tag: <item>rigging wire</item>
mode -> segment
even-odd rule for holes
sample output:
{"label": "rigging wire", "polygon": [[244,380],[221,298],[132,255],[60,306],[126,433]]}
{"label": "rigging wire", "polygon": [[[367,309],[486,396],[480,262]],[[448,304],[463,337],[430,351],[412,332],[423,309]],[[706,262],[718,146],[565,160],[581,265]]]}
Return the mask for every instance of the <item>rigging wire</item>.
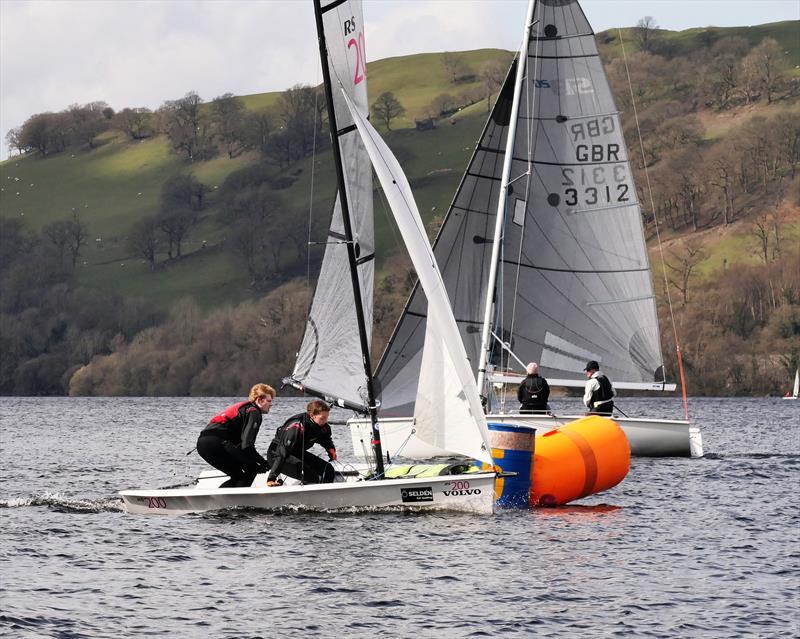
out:
{"label": "rigging wire", "polygon": [[[517,258],[511,315],[508,338],[509,348],[512,343],[515,329],[519,284],[522,266],[522,254],[525,236],[527,212],[531,186],[533,169],[532,160],[535,143],[534,138],[533,122],[536,111],[536,95],[535,84],[539,69],[542,40],[537,35],[536,54],[534,62],[533,75],[526,60],[524,80],[526,88],[525,94],[527,113],[526,124],[527,172],[514,179],[525,177],[525,196],[524,201],[526,213],[522,220]],[[502,388],[502,409],[505,410],[506,392],[507,384],[504,380]],[[511,354],[506,354],[506,368],[510,370],[510,362]],[[534,14],[532,28],[539,21]],[[529,58],[527,45],[525,51],[526,58]],[[507,209],[505,217],[509,217]],[[501,331],[501,338],[505,337]]]}
{"label": "rigging wire", "polygon": [[[311,240],[311,235],[313,211],[313,205],[315,178],[315,168],[317,159],[316,154],[318,127],[318,121],[317,114],[319,113],[318,106],[319,92],[314,90],[314,124],[312,142],[312,150],[311,171],[309,201],[307,231],[307,264],[306,287],[310,289],[310,257],[312,241]],[[315,87],[319,84],[319,78],[320,68],[317,68]]]}
{"label": "rigging wire", "polygon": [[[637,131],[651,209],[653,216],[663,275],[665,288],[673,331],[680,377],[684,414],[685,419],[689,420],[688,405],[688,400],[686,392],[685,377],[679,340],[666,270],[666,265],[660,231],[646,159],[638,115],[629,69],[621,28],[618,30],[628,84]],[[662,373],[662,379],[666,376]],[[662,361],[662,372],[664,370]]]}

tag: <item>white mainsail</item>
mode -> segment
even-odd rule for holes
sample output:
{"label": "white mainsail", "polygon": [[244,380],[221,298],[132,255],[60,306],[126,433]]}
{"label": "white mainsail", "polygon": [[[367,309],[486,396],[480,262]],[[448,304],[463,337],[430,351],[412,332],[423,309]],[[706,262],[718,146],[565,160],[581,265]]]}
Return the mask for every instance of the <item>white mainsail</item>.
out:
{"label": "white mainsail", "polygon": [[[327,245],[304,336],[291,379],[316,392],[358,406],[367,406],[366,380],[353,292],[349,285],[350,269],[341,208],[341,194],[337,194]],[[339,91],[334,91],[334,107],[355,247],[367,341],[371,343],[374,264],[374,247],[372,177],[369,159],[360,138],[353,125],[353,119]],[[328,51],[327,62],[332,80],[345,88],[357,111],[364,114],[369,113],[361,0],[322,0],[320,4]]]}
{"label": "white mainsail", "polygon": [[428,300],[428,312],[415,414],[418,437],[438,447],[492,464],[488,431],[473,373],[452,312],[444,283],[438,268],[409,184],[397,160],[376,131],[347,96],[344,92],[351,113],[373,165]]}

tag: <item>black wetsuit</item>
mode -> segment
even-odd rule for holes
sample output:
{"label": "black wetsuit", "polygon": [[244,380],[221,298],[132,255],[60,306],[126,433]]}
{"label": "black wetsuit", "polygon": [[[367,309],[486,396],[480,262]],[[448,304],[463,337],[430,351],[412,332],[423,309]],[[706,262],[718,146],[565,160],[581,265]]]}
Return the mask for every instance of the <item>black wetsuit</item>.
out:
{"label": "black wetsuit", "polygon": [[254,445],[262,420],[261,410],[252,402],[246,401],[229,407],[213,418],[200,434],[197,444],[197,450],[201,457],[212,466],[228,475],[230,478],[219,487],[250,487],[257,473],[266,472],[267,466],[266,460],[257,452]]}
{"label": "black wetsuit", "polygon": [[316,443],[328,450],[332,459],[331,450],[335,450],[329,425],[319,426],[305,412],[289,418],[278,430],[267,451],[267,460],[269,468],[268,481],[275,481],[280,473],[302,480],[305,484],[316,483],[329,483],[334,481],[334,470],[332,465],[317,456],[307,452]]}
{"label": "black wetsuit", "polygon": [[548,402],[550,389],[546,379],[536,374],[527,376],[519,386],[517,396],[520,403],[520,412],[525,413],[544,412],[548,410]]}

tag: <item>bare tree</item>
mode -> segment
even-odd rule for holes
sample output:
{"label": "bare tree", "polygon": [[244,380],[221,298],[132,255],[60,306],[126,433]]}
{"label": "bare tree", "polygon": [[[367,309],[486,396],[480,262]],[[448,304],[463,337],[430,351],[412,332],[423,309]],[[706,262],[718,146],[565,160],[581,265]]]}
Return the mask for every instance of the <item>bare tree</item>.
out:
{"label": "bare tree", "polygon": [[216,126],[216,133],[231,160],[241,154],[246,148],[244,125],[246,112],[244,102],[231,93],[227,93],[214,99],[211,106],[213,119]]}
{"label": "bare tree", "polygon": [[388,91],[382,93],[372,105],[372,111],[375,116],[385,124],[387,131],[391,130],[390,124],[392,120],[404,114],[406,110],[392,92]]}
{"label": "bare tree", "polygon": [[22,127],[15,127],[8,131],[5,137],[8,150],[16,150],[19,156],[24,153],[25,149],[22,143]]}
{"label": "bare tree", "polygon": [[651,51],[653,44],[653,40],[658,26],[655,20],[652,16],[645,16],[638,21],[636,26],[634,29],[634,35],[641,51]]}
{"label": "bare tree", "polygon": [[753,49],[749,57],[752,56],[753,62],[758,72],[759,82],[761,88],[766,95],[768,103],[772,103],[775,94],[783,82],[784,78],[782,69],[784,57],[778,42],[771,38],[765,38],[758,46]]}
{"label": "bare tree", "polygon": [[68,246],[71,256],[73,269],[75,268],[81,249],[86,243],[88,232],[87,228],[81,221],[77,211],[73,211],[72,219],[68,221],[67,231],[69,239]]}
{"label": "bare tree", "polygon": [[158,245],[157,231],[158,227],[157,221],[155,216],[148,216],[138,220],[132,226],[128,236],[126,245],[128,249],[143,257],[147,261],[150,266],[151,270],[155,269],[156,252]]}
{"label": "bare tree", "polygon": [[444,93],[439,95],[431,102],[430,112],[433,117],[437,117],[449,114],[456,110],[458,103],[458,99],[454,96],[448,93]]}
{"label": "bare tree", "polygon": [[466,65],[461,56],[453,52],[444,52],[442,55],[442,62],[446,72],[449,82],[454,84],[461,78],[469,73],[468,67]]}
{"label": "bare tree", "polygon": [[673,260],[665,262],[672,275],[668,280],[682,295],[682,302],[685,307],[689,302],[689,297],[690,281],[697,265],[707,258],[707,254],[698,238],[692,238],[684,244],[681,250],[673,249],[670,253]]}
{"label": "bare tree", "polygon": [[201,109],[203,101],[196,92],[192,91],[180,99],[165,102],[162,108],[165,122],[166,132],[175,150],[184,154],[190,162],[205,159],[213,155],[213,148],[211,142],[211,130],[209,118]]}
{"label": "bare tree", "polygon": [[492,95],[498,91],[502,85],[507,72],[507,66],[497,59],[486,63],[481,68],[481,76],[483,83],[487,105],[487,114],[491,111],[492,106],[491,99]]}
{"label": "bare tree", "polygon": [[71,235],[69,227],[71,221],[67,220],[60,220],[49,223],[42,230],[43,234],[55,248],[57,252],[59,263],[63,262],[65,252],[71,241]]}
{"label": "bare tree", "polygon": [[274,108],[264,108],[246,115],[244,129],[246,133],[248,146],[257,150],[264,158],[268,155],[272,136],[278,129],[278,116]]}
{"label": "bare tree", "polygon": [[114,116],[114,123],[116,127],[124,132],[131,140],[140,140],[151,136],[154,130],[153,115],[151,110],[147,108],[142,107],[138,108],[124,108]]}

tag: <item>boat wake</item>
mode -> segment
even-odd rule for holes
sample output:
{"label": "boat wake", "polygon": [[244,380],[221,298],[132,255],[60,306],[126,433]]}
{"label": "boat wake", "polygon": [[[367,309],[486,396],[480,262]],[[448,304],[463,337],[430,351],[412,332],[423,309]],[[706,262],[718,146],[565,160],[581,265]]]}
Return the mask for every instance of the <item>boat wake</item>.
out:
{"label": "boat wake", "polygon": [[783,459],[796,459],[800,458],[800,453],[782,453],[760,452],[747,452],[743,453],[726,454],[710,453],[704,455],[705,459],[711,460],[734,459],[770,459],[774,458]]}
{"label": "boat wake", "polygon": [[118,498],[92,499],[68,498],[55,493],[45,493],[28,497],[21,497],[6,499],[0,499],[0,508],[47,507],[57,512],[91,513],[96,512],[123,512],[122,500]]}

